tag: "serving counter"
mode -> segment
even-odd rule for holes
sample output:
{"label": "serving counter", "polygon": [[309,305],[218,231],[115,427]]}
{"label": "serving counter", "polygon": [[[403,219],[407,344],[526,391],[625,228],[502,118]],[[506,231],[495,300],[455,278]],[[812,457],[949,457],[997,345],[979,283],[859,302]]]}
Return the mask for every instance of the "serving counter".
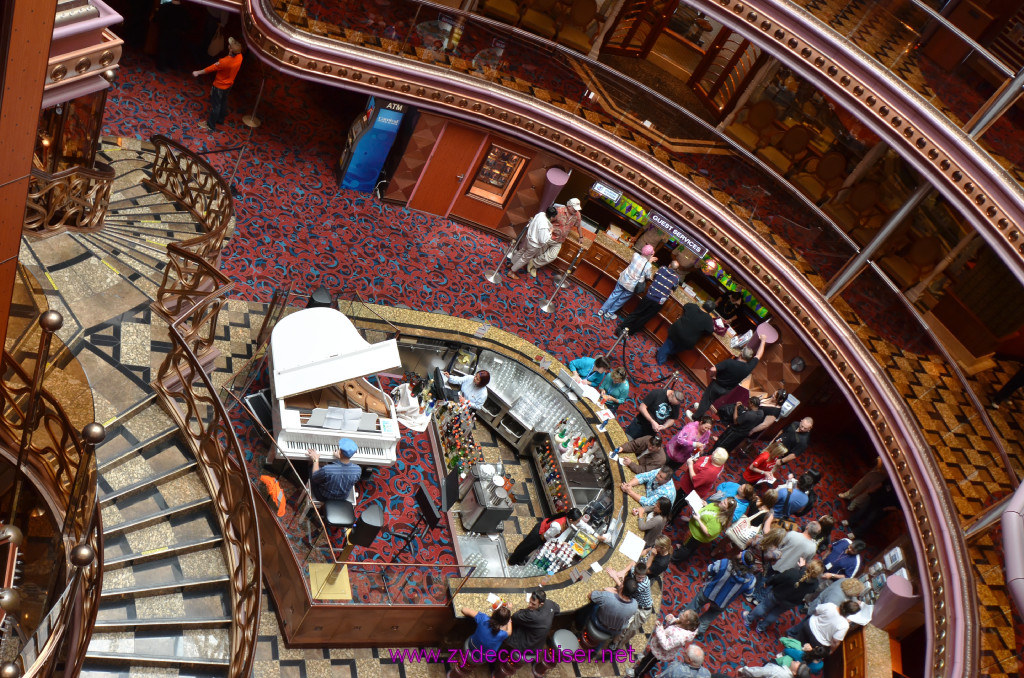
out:
{"label": "serving counter", "polygon": [[[615,519],[609,543],[598,544],[585,558],[560,572],[530,577],[471,577],[453,597],[452,604],[456,611],[463,606],[479,609],[490,608],[489,595],[522,597],[523,591],[543,585],[549,600],[556,602],[565,613],[587,604],[590,592],[614,584],[603,568],[624,569],[632,561],[619,550],[628,533],[642,534],[635,517],[627,509],[627,497],[616,488],[634,475],[618,463],[607,464],[607,452],[628,441],[615,419],[603,422],[599,414],[603,408],[585,399],[573,399],[557,378],[568,369],[554,357],[518,336],[476,321],[411,310],[342,302],[339,307],[357,327],[389,333],[400,332],[399,346],[437,350],[457,346],[478,348],[477,365],[466,367],[467,373],[485,368],[493,373],[488,402],[477,415],[524,458],[533,457],[546,471],[560,475],[565,490],[561,496],[570,505],[583,507],[604,487],[612,487],[610,520]],[[583,464],[566,463],[555,452],[552,434],[559,423],[574,434],[594,439],[593,459]],[[493,549],[493,539],[467,534],[461,519],[450,519],[459,562],[466,562],[460,548]],[[548,512],[567,504],[559,504],[550,489],[543,490]],[[493,452],[484,447],[481,454],[485,463],[494,464]],[[540,478],[542,488],[546,484],[547,476]]]}
{"label": "serving counter", "polygon": [[[772,392],[784,386],[800,400],[819,387],[823,375],[812,357],[792,340],[789,330],[778,323],[772,323],[779,332],[779,341],[768,347],[751,380],[755,391]],[[600,300],[607,298],[614,287],[618,276],[628,265],[634,252],[630,245],[608,237],[605,233],[600,232],[583,240],[582,252],[572,277],[575,282],[595,293]],[[705,371],[711,366],[740,353],[729,345],[729,337],[712,334],[699,342],[693,350],[679,353],[677,358],[690,372],[692,378],[699,384],[705,384]],[[684,304],[699,303],[714,298],[703,290],[685,283],[675,289],[658,314],[645,325],[645,332],[659,345],[666,339],[669,326],[682,315]],[[582,246],[570,239],[563,244],[558,259],[553,265],[564,269],[568,267]],[[790,369],[790,360],[798,355],[804,360],[804,371],[798,375]],[[625,305],[619,315],[630,312],[637,302],[635,295]]]}

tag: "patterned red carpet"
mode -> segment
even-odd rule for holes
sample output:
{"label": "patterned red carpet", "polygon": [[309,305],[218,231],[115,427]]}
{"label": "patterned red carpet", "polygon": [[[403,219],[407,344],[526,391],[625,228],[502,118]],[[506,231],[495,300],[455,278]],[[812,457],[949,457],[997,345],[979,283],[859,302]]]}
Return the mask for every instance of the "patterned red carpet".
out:
{"label": "patterned red carpet", "polygon": [[[494,287],[480,278],[499,256],[500,243],[493,238],[441,218],[383,204],[367,196],[337,189],[331,170],[342,147],[348,119],[361,105],[359,97],[270,73],[260,110],[264,125],[254,132],[233,180],[243,197],[236,202],[237,230],[223,254],[225,272],[237,282],[237,295],[252,300],[268,300],[273,289],[294,281],[301,290],[321,284],[342,295],[355,292],[375,302],[480,319],[529,339],[564,360],[605,350],[612,344],[611,325],[594,317],[601,301],[582,289],[570,287],[559,296],[556,313],[545,315],[536,309],[552,289],[551,274],[542,271],[537,281],[513,281]],[[184,73],[155,74],[149,61],[128,54],[110,96],[103,133],[146,138],[155,133],[167,134],[199,151],[235,145],[247,135],[236,108],[223,132],[212,134],[195,127],[205,112],[208,82],[201,85]],[[405,436],[399,463],[389,472],[380,472],[365,490],[360,502],[382,501],[388,512],[387,536],[405,535],[414,520],[408,492],[422,477],[437,487],[423,436]],[[866,467],[867,450],[854,449],[852,443],[818,437],[800,465],[823,472],[822,500],[814,515],[829,511],[845,515],[835,495]],[[745,629],[735,608],[722,617],[705,639],[711,669],[756,664],[778,651],[774,633],[762,635]],[[709,556],[700,555],[683,571],[671,571],[665,579],[665,610],[674,611],[690,597]],[[650,381],[662,376],[651,355],[654,345],[642,338],[630,342],[628,364],[635,378]],[[453,563],[450,536],[440,534],[417,542],[414,556],[418,562]],[[251,105],[259,79],[252,61],[232,94],[234,106]],[[424,572],[415,596],[429,600],[438,582]],[[229,177],[237,154],[211,155],[211,161]],[[382,538],[382,546],[361,556],[389,561],[394,543]],[[723,479],[737,479],[744,462],[734,459]],[[631,403],[621,408],[620,421],[628,423],[636,409]],[[699,391],[685,376],[679,386],[692,398]],[[254,448],[258,445],[243,425],[241,432]],[[786,616],[780,626],[787,627],[793,618]]]}

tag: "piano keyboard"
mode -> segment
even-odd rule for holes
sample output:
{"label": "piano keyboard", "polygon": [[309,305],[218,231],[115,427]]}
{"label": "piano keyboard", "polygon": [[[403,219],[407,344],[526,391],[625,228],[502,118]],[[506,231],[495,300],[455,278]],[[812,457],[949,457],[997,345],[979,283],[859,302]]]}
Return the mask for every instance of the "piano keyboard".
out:
{"label": "piano keyboard", "polygon": [[[307,450],[311,449],[321,454],[334,454],[337,449],[336,438],[331,442],[305,440],[297,440],[282,436],[278,443],[284,455],[291,460],[305,460],[307,456]],[[357,464],[361,464],[385,466],[395,463],[397,459],[397,445],[390,447],[381,447],[362,445],[357,445],[358,450],[351,460]]]}

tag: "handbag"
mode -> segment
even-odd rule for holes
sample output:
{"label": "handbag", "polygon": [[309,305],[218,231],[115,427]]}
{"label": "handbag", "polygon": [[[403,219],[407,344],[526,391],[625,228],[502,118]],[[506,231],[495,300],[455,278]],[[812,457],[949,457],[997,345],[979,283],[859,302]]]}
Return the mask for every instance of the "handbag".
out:
{"label": "handbag", "polygon": [[751,524],[752,520],[767,512],[767,509],[763,509],[752,516],[743,516],[726,530],[726,535],[732,543],[741,550],[745,549],[756,535],[760,528]]}
{"label": "handbag", "polygon": [[638,296],[644,296],[647,290],[648,282],[645,274],[649,265],[649,261],[642,270],[639,282],[637,282],[634,288],[634,293]]}

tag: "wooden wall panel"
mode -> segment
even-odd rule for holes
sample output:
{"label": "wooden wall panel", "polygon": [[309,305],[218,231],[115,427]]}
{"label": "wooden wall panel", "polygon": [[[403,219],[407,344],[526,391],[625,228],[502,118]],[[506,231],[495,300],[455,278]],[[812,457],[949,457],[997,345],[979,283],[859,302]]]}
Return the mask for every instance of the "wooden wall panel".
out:
{"label": "wooden wall panel", "polygon": [[385,200],[401,204],[407,203],[446,124],[446,118],[422,112],[401,160],[389,184],[384,197]]}
{"label": "wooden wall panel", "polygon": [[0,5],[6,11],[10,11],[10,24],[0,27],[7,35],[7,52],[3,55],[4,65],[0,104],[0,185],[0,204],[4,205],[0,212],[0,346],[5,340],[13,287],[15,263],[19,252],[28,180],[42,98],[43,88],[56,8],[56,0],[10,0]]}

